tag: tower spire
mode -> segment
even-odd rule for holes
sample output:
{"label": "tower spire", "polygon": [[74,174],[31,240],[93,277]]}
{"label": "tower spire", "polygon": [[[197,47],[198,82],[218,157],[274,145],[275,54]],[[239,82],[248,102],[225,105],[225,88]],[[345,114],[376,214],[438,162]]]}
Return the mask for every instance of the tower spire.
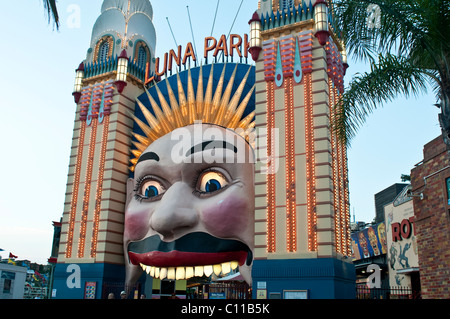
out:
{"label": "tower spire", "polygon": [[[149,0],[104,0],[101,9],[101,13],[93,27],[90,46],[86,58],[76,70],[76,77],[73,94],[76,102],[76,115],[73,135],[64,209],[62,223],[63,232],[55,271],[54,288],[58,290],[57,298],[83,299],[83,289],[69,289],[66,284],[67,278],[66,271],[68,263],[79,268],[82,281],[95,281],[98,287],[109,281],[124,281],[124,263],[122,239],[118,234],[124,223],[123,217],[124,205],[120,200],[126,192],[126,181],[129,174],[128,166],[132,135],[130,128],[133,119],[129,112],[134,113],[136,98],[145,92],[144,85],[147,64],[151,74],[154,70],[153,59],[155,55],[156,33],[153,23],[153,10]],[[102,299],[102,289],[97,289],[95,299]]]}
{"label": "tower spire", "polygon": [[[255,189],[255,216],[263,216],[255,223],[255,229],[266,230],[263,235],[254,236],[259,248],[255,252],[255,263],[253,267],[253,282],[267,282],[267,294],[285,289],[289,287],[304,287],[318,298],[327,290],[332,298],[344,298],[343,290],[354,291],[354,271],[347,257],[351,255],[350,244],[350,214],[348,184],[347,151],[345,145],[337,139],[329,124],[338,112],[338,102],[343,91],[343,79],[346,66],[346,55],[329,25],[328,11],[331,1],[321,0],[261,0],[258,13],[261,20],[261,51],[256,62],[256,74],[261,74],[261,80],[257,82],[255,91],[265,94],[257,94],[255,103],[259,108],[254,126],[265,129],[264,139],[256,143],[267,145],[265,157],[277,168],[266,174],[262,170],[256,173],[255,180],[264,181],[266,188]],[[319,291],[299,272],[293,269],[317,269],[319,263],[321,268],[342,274],[346,282],[339,292],[335,289],[337,283],[342,282],[340,277],[322,275]],[[325,264],[332,259],[333,266]],[[325,276],[330,284],[323,282]]]}

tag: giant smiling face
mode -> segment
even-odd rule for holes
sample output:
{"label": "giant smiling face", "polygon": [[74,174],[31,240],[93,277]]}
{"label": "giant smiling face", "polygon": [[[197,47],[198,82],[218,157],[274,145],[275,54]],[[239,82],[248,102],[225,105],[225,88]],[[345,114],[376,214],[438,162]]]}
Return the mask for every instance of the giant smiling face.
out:
{"label": "giant smiling face", "polygon": [[254,236],[254,161],[252,148],[244,139],[233,131],[216,125],[202,124],[196,124],[177,129],[153,142],[141,155],[136,165],[134,178],[129,180],[127,186],[127,200],[125,218],[124,245],[126,261],[127,284],[133,284],[145,270],[155,278],[185,279],[194,276],[209,276],[213,272],[225,274],[239,265],[239,271],[247,282],[251,285],[251,267],[253,258]]}

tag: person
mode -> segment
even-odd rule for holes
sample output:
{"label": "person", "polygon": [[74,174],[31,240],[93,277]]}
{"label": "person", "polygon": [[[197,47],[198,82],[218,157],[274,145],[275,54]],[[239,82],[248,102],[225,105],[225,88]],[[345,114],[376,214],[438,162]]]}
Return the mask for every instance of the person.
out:
{"label": "person", "polygon": [[127,295],[125,291],[122,291],[120,294],[120,299],[127,299]]}
{"label": "person", "polygon": [[115,299],[114,293],[109,293],[107,299]]}
{"label": "person", "polygon": [[178,299],[180,298],[176,295],[175,291],[174,293],[172,293],[171,297],[168,298],[170,299]]}

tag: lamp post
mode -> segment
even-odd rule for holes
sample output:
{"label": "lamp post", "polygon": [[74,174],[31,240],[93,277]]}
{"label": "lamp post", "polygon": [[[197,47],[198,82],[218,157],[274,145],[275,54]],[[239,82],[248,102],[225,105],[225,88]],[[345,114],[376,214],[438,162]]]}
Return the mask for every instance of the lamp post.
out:
{"label": "lamp post", "polygon": [[249,22],[250,28],[250,44],[249,51],[252,55],[252,59],[256,62],[258,60],[259,54],[262,48],[261,31],[261,21],[259,16],[257,12],[255,12]]}
{"label": "lamp post", "polygon": [[127,78],[128,61],[128,57],[125,49],[124,49],[118,58],[118,65],[116,79],[115,84],[119,93],[122,93],[124,89],[127,84],[126,80]]}
{"label": "lamp post", "polygon": [[76,74],[74,87],[72,95],[74,96],[75,103],[78,104],[79,101],[81,96],[82,87],[82,83],[84,76],[84,63],[82,62],[76,70]]}
{"label": "lamp post", "polygon": [[314,5],[315,17],[315,35],[322,46],[325,45],[327,41],[330,34],[328,27],[328,4],[326,0],[316,0]]}

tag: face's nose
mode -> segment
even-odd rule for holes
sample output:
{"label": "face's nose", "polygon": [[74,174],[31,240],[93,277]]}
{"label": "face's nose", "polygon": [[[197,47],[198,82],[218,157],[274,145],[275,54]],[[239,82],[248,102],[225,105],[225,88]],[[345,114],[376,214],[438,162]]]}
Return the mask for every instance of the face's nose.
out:
{"label": "face's nose", "polygon": [[178,182],[172,185],[165,193],[161,199],[159,204],[155,209],[150,220],[150,227],[163,236],[163,239],[170,240],[174,238],[176,234],[187,229],[195,227],[198,224],[199,218],[197,210],[192,206],[192,190],[186,183]]}

